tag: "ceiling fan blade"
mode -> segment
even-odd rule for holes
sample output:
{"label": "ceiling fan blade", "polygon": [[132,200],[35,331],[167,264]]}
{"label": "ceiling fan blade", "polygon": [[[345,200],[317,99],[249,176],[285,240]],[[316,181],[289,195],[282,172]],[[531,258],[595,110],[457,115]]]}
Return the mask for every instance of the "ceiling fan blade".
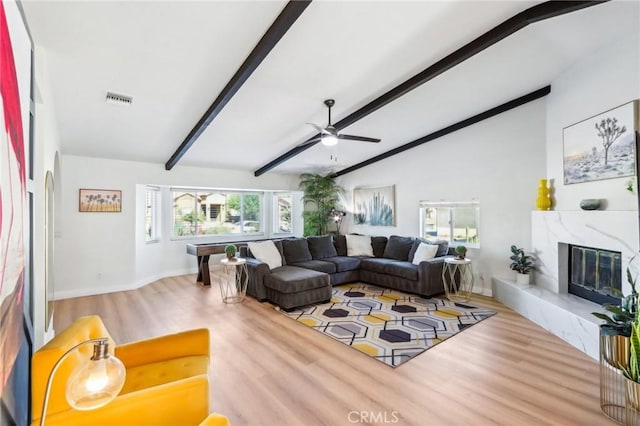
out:
{"label": "ceiling fan blade", "polygon": [[331,133],[325,129],[313,123],[305,123],[312,126],[317,129],[320,133],[329,134]]}
{"label": "ceiling fan blade", "polygon": [[308,140],[296,146],[298,147],[302,147],[318,142],[320,142],[322,138],[323,137],[319,136]]}
{"label": "ceiling fan blade", "polygon": [[365,137],[361,136],[348,135],[344,134],[340,134],[339,133],[338,138],[344,140],[352,140],[357,141],[370,142],[377,143],[381,141],[381,139]]}

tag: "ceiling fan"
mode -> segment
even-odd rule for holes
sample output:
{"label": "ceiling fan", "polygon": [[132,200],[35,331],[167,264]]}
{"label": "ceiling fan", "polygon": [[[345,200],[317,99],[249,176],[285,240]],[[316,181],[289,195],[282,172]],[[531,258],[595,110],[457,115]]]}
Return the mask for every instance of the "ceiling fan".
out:
{"label": "ceiling fan", "polygon": [[319,142],[326,146],[333,146],[337,144],[339,140],[348,140],[368,142],[379,143],[381,139],[350,135],[338,133],[337,129],[332,125],[331,118],[331,109],[335,104],[335,100],[331,99],[328,99],[323,102],[328,108],[328,125],[323,128],[313,123],[307,123],[315,128],[320,132],[319,136],[306,141],[298,146],[304,146]]}

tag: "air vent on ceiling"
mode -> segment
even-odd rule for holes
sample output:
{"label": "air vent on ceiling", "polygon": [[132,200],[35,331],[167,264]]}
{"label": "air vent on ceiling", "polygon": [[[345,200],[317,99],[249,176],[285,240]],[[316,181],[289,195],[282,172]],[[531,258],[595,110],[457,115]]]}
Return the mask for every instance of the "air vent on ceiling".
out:
{"label": "air vent on ceiling", "polygon": [[106,97],[106,102],[108,103],[120,105],[131,105],[132,103],[133,98],[130,96],[123,95],[110,92],[107,92]]}

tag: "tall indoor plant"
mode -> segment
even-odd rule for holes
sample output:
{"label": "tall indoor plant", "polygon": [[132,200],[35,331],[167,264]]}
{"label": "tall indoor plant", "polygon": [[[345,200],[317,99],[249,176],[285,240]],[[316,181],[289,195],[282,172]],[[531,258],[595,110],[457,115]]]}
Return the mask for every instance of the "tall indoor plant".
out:
{"label": "tall indoor plant", "polygon": [[[327,227],[332,209],[336,209],[339,203],[340,195],[344,193],[344,189],[335,182],[335,177],[329,174],[325,176],[318,174],[305,173],[300,175],[300,188],[304,191],[303,200],[305,207],[303,214],[304,220],[304,236],[317,235],[323,235],[327,233]],[[316,209],[310,210],[305,210],[308,205],[312,206]]]}

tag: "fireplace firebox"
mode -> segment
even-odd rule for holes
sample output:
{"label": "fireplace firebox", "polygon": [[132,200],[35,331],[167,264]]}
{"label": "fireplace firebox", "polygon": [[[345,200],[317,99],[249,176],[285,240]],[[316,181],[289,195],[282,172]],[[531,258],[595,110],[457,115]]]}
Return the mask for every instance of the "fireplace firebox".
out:
{"label": "fireplace firebox", "polygon": [[575,295],[599,304],[620,304],[620,297],[611,289],[621,290],[622,275],[621,266],[621,253],[604,249],[570,245],[569,250],[569,277],[568,292]]}

